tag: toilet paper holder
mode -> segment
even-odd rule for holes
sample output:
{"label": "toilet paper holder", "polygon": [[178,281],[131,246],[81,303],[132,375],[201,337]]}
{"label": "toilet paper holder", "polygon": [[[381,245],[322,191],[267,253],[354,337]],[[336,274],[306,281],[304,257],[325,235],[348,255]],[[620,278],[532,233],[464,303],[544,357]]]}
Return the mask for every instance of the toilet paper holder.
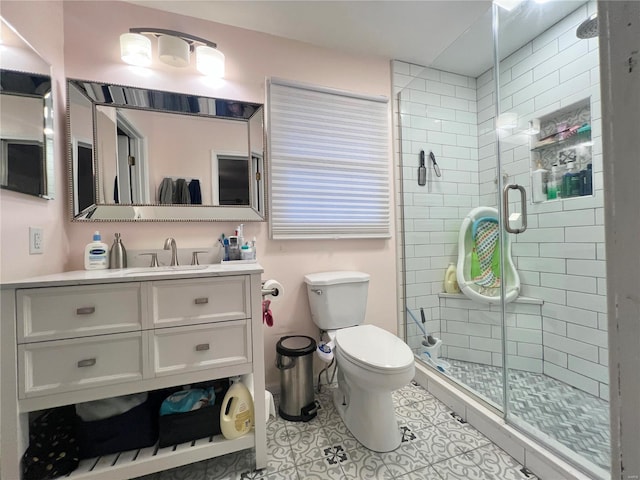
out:
{"label": "toilet paper holder", "polygon": [[265,288],[265,284],[271,283],[271,281],[266,281],[268,282],[262,282],[261,294],[264,298],[264,296],[269,296],[278,297],[281,293],[280,289],[276,286],[273,286],[267,285],[267,288]]}

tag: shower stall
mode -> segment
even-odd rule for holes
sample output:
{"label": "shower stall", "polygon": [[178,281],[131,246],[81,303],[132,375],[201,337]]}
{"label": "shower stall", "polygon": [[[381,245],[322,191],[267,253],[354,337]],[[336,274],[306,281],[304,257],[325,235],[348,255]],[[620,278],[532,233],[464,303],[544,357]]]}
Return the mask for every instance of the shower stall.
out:
{"label": "shower stall", "polygon": [[[530,437],[593,478],[610,478],[608,349],[602,163],[599,60],[595,1],[571,1],[539,2],[524,0],[508,11],[495,2],[491,9],[429,66],[393,61],[395,98],[394,127],[398,149],[402,252],[403,328],[417,361],[500,414],[507,424]],[[443,291],[445,272],[451,264],[460,268],[460,255],[467,255],[466,280],[479,295]],[[490,237],[484,236],[487,219],[475,219],[461,232],[464,218],[479,206],[497,211]],[[519,281],[517,296],[511,293],[509,267],[514,265]],[[419,173],[422,158],[426,169]]]}

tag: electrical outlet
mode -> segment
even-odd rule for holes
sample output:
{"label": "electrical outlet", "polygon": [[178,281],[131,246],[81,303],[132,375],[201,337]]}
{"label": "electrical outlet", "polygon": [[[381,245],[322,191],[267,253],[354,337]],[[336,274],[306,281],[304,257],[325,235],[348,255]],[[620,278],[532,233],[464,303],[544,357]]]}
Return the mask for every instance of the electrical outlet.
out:
{"label": "electrical outlet", "polygon": [[29,227],[29,254],[44,254],[43,235],[43,228],[39,227]]}

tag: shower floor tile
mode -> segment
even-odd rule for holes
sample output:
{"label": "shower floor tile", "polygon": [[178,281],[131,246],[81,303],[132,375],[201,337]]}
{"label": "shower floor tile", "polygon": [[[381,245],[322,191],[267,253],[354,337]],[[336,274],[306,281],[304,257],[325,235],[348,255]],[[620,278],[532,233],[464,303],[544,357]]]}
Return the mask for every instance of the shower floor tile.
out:
{"label": "shower floor tile", "polygon": [[[512,414],[605,470],[609,470],[610,462],[609,418],[609,403],[546,375],[518,370],[510,370],[509,375],[509,394],[510,410]],[[449,376],[490,401],[501,406],[503,402],[502,383],[502,368],[446,358],[450,365]]]}
{"label": "shower floor tile", "polygon": [[393,452],[379,453],[366,449],[347,430],[332,403],[331,388],[323,387],[323,392],[315,395],[322,413],[313,421],[305,424],[286,421],[280,418],[270,418],[267,427],[267,469],[254,471],[254,450],[247,450],[146,476],[143,480],[243,480],[247,479],[278,480],[300,480],[323,479],[354,480],[473,479],[537,480],[535,476],[526,476],[521,472],[523,466],[467,424],[460,423],[451,417],[451,410],[417,384],[412,383],[395,392],[396,410],[402,441],[400,447]]}

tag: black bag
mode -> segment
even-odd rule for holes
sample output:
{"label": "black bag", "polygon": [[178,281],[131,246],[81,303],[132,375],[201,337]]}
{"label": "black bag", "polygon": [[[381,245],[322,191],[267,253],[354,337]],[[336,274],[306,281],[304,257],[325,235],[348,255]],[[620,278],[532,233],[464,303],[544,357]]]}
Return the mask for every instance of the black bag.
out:
{"label": "black bag", "polygon": [[157,423],[157,412],[155,400],[151,396],[146,401],[122,414],[95,421],[84,421],[76,416],[76,430],[77,438],[80,448],[79,454],[80,458],[90,458],[119,452],[147,447],[155,444],[158,438]]}
{"label": "black bag", "polygon": [[75,409],[72,405],[58,408],[47,411],[31,423],[29,433],[29,445],[22,459],[23,480],[44,480],[66,475],[75,470],[79,463],[79,450],[74,427]]}

